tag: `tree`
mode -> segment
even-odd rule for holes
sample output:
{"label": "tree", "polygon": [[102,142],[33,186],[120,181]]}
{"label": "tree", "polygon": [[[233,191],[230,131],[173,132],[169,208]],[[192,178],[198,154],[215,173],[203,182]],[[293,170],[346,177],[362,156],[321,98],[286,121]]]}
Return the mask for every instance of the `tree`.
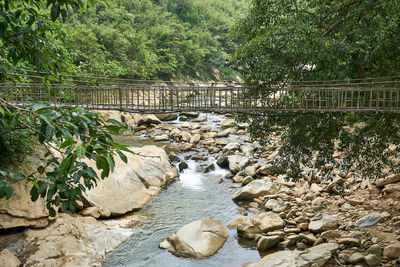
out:
{"label": "tree", "polygon": [[[255,86],[255,93],[263,93],[272,84],[282,84],[298,81],[341,79],[351,79],[375,76],[398,76],[400,72],[400,11],[400,3],[394,0],[382,1],[364,1],[360,0],[332,1],[315,0],[311,1],[295,0],[254,0],[247,17],[239,22],[233,32],[240,44],[231,60],[240,69],[246,82]],[[271,114],[265,118],[261,117],[243,118],[252,120],[251,131],[254,137],[262,139],[280,129],[283,143],[279,165],[281,172],[287,172],[294,177],[303,176],[301,164],[321,167],[328,162],[345,170],[359,172],[363,175],[376,178],[385,175],[384,169],[388,172],[398,172],[400,167],[396,158],[399,152],[400,117],[392,114],[359,114],[330,113],[326,114]],[[333,157],[334,151],[343,151],[346,157],[342,160]],[[326,177],[331,177],[332,173],[326,170]]]}
{"label": "tree", "polygon": [[[45,150],[44,158],[35,171],[26,177],[21,174],[13,173],[4,168],[0,168],[0,199],[4,197],[8,199],[13,195],[12,182],[25,180],[33,185],[31,191],[31,198],[34,202],[39,196],[46,199],[47,207],[51,216],[55,216],[55,210],[60,206],[65,210],[75,211],[77,204],[76,200],[82,200],[82,193],[93,187],[98,179],[107,177],[114,169],[114,156],[118,155],[125,163],[128,159],[123,152],[128,153],[132,152],[126,146],[114,143],[111,134],[120,134],[124,129],[122,124],[114,120],[105,120],[97,114],[82,109],[65,106],[61,107],[53,107],[47,104],[39,103],[27,108],[21,108],[14,106],[0,98],[0,147],[5,157],[13,152],[21,153],[16,142],[36,142],[42,146]],[[38,69],[47,69],[58,70],[64,61],[58,53],[59,32],[61,28],[56,20],[61,16],[65,21],[68,8],[85,8],[85,3],[80,0],[49,0],[45,6],[45,1],[35,0],[22,0],[16,1],[2,0],[0,4],[1,11],[0,32],[0,54],[2,62],[2,73],[7,75],[7,70],[21,62],[33,65]],[[90,161],[96,162],[96,168],[102,171],[99,177],[93,168],[88,165]],[[24,140],[9,139],[14,135],[20,135]],[[91,0],[87,4],[93,4]]]}
{"label": "tree", "polygon": [[65,64],[66,60],[65,49],[62,44],[66,34],[57,20],[61,17],[64,22],[67,18],[68,9],[83,9],[90,5],[93,5],[93,0],[84,1],[80,0],[51,0],[47,1],[41,0],[0,0],[0,71],[4,73],[9,71],[13,67],[18,65],[23,66],[34,66],[38,69],[43,70],[57,72],[66,68]]}
{"label": "tree", "polygon": [[261,1],[255,0],[246,18],[241,20],[235,30],[236,36],[241,43],[233,59],[235,64],[242,67],[245,79],[249,82],[280,82],[286,79],[293,80],[305,80],[316,79],[320,80],[358,78],[373,76],[391,76],[400,74],[400,49],[398,45],[400,37],[400,4],[397,0],[378,1],[348,0],[344,1],[338,0],[331,1],[315,0],[310,1],[296,0],[271,0]]}

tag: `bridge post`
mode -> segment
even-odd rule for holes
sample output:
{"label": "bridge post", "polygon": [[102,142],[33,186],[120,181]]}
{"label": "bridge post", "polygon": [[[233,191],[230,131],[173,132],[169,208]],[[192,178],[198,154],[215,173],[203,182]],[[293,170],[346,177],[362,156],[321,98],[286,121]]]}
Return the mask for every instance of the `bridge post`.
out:
{"label": "bridge post", "polygon": [[119,99],[119,105],[120,111],[123,111],[122,95],[122,89],[119,85],[118,89]]}

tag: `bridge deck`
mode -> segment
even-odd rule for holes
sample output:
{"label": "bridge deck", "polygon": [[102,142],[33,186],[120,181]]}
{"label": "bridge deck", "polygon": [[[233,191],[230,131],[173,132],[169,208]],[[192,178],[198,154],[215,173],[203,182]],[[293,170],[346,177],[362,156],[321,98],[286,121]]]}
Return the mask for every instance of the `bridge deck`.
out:
{"label": "bridge deck", "polygon": [[236,83],[219,83],[207,84],[178,82],[172,83],[166,82],[120,81],[104,82],[94,81],[70,80],[63,83],[53,83],[49,86],[45,86],[42,82],[16,83],[0,83],[0,97],[10,103],[21,106],[26,106],[36,102],[46,102],[56,106],[65,105],[94,109],[113,110],[122,110],[130,112],[147,112],[151,113],[183,111],[226,112],[235,112],[255,114],[262,114],[275,112],[279,113],[318,112],[400,112],[400,78],[389,78],[358,81],[354,82],[344,81],[293,83],[283,86],[267,87],[257,90]]}

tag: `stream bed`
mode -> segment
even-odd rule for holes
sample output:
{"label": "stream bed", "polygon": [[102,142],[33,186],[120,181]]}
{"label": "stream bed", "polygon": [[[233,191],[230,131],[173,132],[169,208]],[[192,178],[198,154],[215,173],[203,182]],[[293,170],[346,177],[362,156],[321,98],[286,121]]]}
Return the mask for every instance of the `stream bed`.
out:
{"label": "stream bed", "polygon": [[[219,184],[215,182],[213,178],[223,177],[230,171],[219,168],[210,154],[207,163],[215,163],[215,170],[208,173],[203,173],[200,164],[205,162],[197,162],[190,159],[186,161],[189,167],[180,173],[180,180],[173,183],[166,187],[159,196],[146,207],[135,213],[146,218],[135,230],[136,234],[114,251],[109,254],[105,263],[105,267],[118,266],[239,266],[247,262],[256,262],[260,260],[260,256],[254,244],[238,239],[236,229],[228,229],[229,237],[224,246],[214,255],[206,259],[183,258],[177,257],[165,250],[158,248],[159,242],[173,234],[184,225],[193,221],[203,219],[208,216],[220,219],[227,226],[233,219],[242,214],[231,198],[236,189],[230,188],[226,185],[231,184],[231,180],[223,179],[223,183]],[[182,159],[195,152],[185,152],[177,155]],[[220,121],[224,117],[215,115],[212,121]]]}

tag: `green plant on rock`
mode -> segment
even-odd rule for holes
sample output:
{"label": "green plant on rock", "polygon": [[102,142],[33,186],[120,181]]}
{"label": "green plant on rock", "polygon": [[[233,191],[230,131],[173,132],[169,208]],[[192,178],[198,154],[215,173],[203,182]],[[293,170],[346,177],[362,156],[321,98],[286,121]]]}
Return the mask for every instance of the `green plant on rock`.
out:
{"label": "green plant on rock", "polygon": [[[105,120],[97,114],[80,108],[66,107],[55,107],[42,103],[38,103],[28,108],[20,108],[12,106],[0,99],[0,122],[10,128],[18,126],[21,130],[28,131],[37,138],[37,142],[45,148],[44,160],[40,163],[35,171],[26,176],[19,174],[11,173],[4,169],[0,169],[0,198],[9,198],[13,195],[12,182],[26,180],[33,185],[30,194],[33,202],[40,197],[45,199],[51,216],[55,216],[55,209],[61,205],[62,210],[69,210],[75,212],[78,201],[82,200],[82,194],[87,190],[95,186],[98,179],[104,179],[114,170],[115,164],[114,158],[117,154],[123,161],[128,162],[125,153],[131,153],[127,146],[114,143],[111,134],[120,135],[125,129],[120,122],[113,120]],[[94,165],[100,172],[99,176],[95,170]]]}

